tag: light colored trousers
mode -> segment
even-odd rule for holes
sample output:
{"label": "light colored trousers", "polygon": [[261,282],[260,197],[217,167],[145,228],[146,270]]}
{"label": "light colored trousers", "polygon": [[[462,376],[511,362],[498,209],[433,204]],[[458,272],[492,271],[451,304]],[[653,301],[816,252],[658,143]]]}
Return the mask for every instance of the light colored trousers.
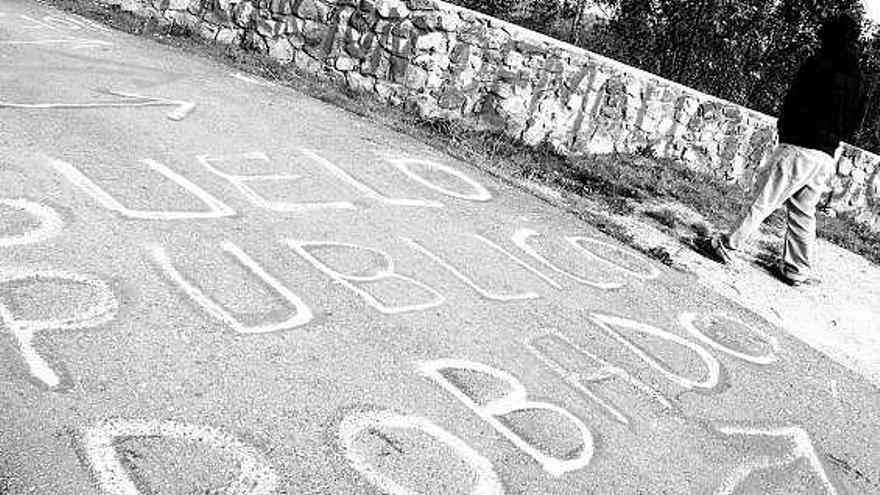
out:
{"label": "light colored trousers", "polygon": [[742,249],[746,243],[758,230],[762,222],[777,209],[785,205],[788,214],[782,268],[784,274],[791,279],[800,281],[808,278],[816,244],[816,208],[822,193],[826,190],[829,179],[834,172],[834,158],[821,151],[788,144],[779,144],[774,150],[768,162],[758,171],[750,205],[743,212],[728,237],[728,245],[735,250]]}

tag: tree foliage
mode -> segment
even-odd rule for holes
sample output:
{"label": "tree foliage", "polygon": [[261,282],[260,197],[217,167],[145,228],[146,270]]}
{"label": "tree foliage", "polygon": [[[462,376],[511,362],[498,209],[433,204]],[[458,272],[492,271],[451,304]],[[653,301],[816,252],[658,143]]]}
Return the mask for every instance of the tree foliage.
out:
{"label": "tree foliage", "polygon": [[[772,115],[777,115],[789,85],[800,64],[818,48],[817,32],[822,20],[837,13],[848,12],[864,20],[864,10],[859,0],[456,0],[459,4],[578,45],[693,88]],[[867,38],[863,55],[863,66],[870,95],[869,113],[854,144],[880,153],[880,28]],[[581,22],[581,15],[588,4],[599,4],[613,14],[606,23],[588,25]]]}

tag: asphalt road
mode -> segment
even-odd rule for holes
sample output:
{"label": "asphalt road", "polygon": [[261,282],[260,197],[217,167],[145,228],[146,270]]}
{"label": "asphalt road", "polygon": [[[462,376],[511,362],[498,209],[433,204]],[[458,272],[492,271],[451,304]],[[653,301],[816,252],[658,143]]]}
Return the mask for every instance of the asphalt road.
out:
{"label": "asphalt road", "polygon": [[607,239],[588,225],[519,190],[418,142],[286,88],[234,75],[225,67],[22,0],[4,0],[0,7],[0,493],[7,494],[488,494],[880,493],[880,395],[875,387],[774,326],[679,274]]}

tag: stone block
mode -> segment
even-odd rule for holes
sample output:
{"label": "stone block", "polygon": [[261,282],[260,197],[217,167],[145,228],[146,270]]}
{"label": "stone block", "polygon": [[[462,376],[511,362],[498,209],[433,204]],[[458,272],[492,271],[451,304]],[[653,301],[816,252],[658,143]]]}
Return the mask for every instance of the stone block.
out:
{"label": "stone block", "polygon": [[270,4],[269,9],[273,14],[287,15],[292,13],[291,0],[271,0]]}
{"label": "stone block", "polygon": [[396,56],[391,56],[390,59],[389,75],[391,80],[396,83],[403,83],[407,67],[411,64],[408,60],[404,58]]}
{"label": "stone block", "polygon": [[451,64],[450,58],[444,53],[422,53],[413,58],[413,63],[428,70],[433,70],[446,71],[450,68]]}
{"label": "stone block", "polygon": [[238,4],[233,10],[233,19],[236,24],[242,27],[249,27],[251,24],[256,14],[253,4],[249,1],[245,1]]}
{"label": "stone block", "polygon": [[547,47],[544,43],[534,40],[518,40],[516,43],[516,49],[525,54],[541,54],[546,52]]}
{"label": "stone block", "polygon": [[447,12],[441,11],[440,16],[440,29],[450,32],[456,32],[462,27],[464,23],[461,19],[456,13],[452,12]]}
{"label": "stone block", "polygon": [[485,36],[484,45],[491,50],[500,50],[508,46],[511,42],[511,37],[509,33],[503,29],[500,28],[488,29]]}
{"label": "stone block", "polygon": [[284,29],[284,24],[281,22],[263,18],[257,19],[255,24],[257,33],[266,38],[276,37],[282,33]]}
{"label": "stone block", "polygon": [[380,80],[387,78],[390,70],[390,56],[380,49],[374,49],[366,55],[361,64],[361,71],[363,74],[373,76]]}
{"label": "stone block", "polygon": [[513,71],[517,71],[523,67],[525,60],[523,54],[517,51],[509,51],[504,58],[504,65]]}
{"label": "stone block", "polygon": [[215,39],[218,43],[231,45],[238,44],[241,38],[241,31],[237,29],[223,28],[219,30]]}
{"label": "stone block", "polygon": [[268,48],[270,57],[283,64],[290,63],[293,59],[294,49],[290,42],[285,38],[275,38],[267,41]]}
{"label": "stone block", "polygon": [[415,10],[428,11],[437,10],[438,8],[436,4],[433,0],[406,0],[406,4],[410,10]]}
{"label": "stone block", "polygon": [[345,53],[349,56],[353,58],[358,60],[362,60],[365,56],[365,52],[362,48],[360,44],[355,42],[350,42],[345,44],[344,49]]}
{"label": "stone block", "polygon": [[242,46],[252,49],[261,53],[268,53],[268,46],[264,38],[254,31],[246,31],[242,39]]}
{"label": "stone block", "polygon": [[450,58],[453,63],[457,65],[462,65],[468,62],[471,56],[475,49],[472,44],[464,43],[459,43],[455,44],[450,54]]}
{"label": "stone block", "polygon": [[293,61],[296,67],[307,73],[319,75],[323,70],[323,64],[309,55],[302,51],[295,51],[294,54]]}
{"label": "stone block", "polygon": [[425,70],[412,64],[408,64],[406,68],[403,83],[407,88],[415,90],[420,90],[426,86],[428,79],[428,72]]}
{"label": "stone block", "polygon": [[362,75],[356,71],[350,71],[345,74],[345,81],[348,86],[357,92],[366,93],[373,92],[375,85],[375,79]]}
{"label": "stone block", "polygon": [[300,0],[300,1],[296,8],[295,14],[302,19],[324,23],[328,19],[330,10],[328,4],[320,0]]}
{"label": "stone block", "polygon": [[382,101],[386,101],[394,105],[398,105],[403,102],[398,92],[397,86],[380,79],[375,82],[374,89],[375,93]]}
{"label": "stone block", "polygon": [[383,44],[386,50],[397,56],[408,57],[413,53],[413,46],[409,38],[392,36],[387,38]]}
{"label": "stone block", "polygon": [[376,10],[379,16],[386,19],[403,19],[409,17],[411,13],[404,0],[377,0],[376,5]]}
{"label": "stone block", "polygon": [[441,15],[435,12],[430,12],[413,16],[412,21],[413,25],[420,29],[427,31],[435,31],[440,29],[441,25]]}
{"label": "stone block", "polygon": [[545,61],[543,69],[553,74],[562,74],[565,69],[565,64],[562,59],[554,57],[555,58],[549,58]]}
{"label": "stone block", "polygon": [[199,23],[197,27],[197,33],[201,38],[209,40],[213,40],[216,38],[219,28],[216,26],[206,23]]}
{"label": "stone block", "polygon": [[447,39],[446,34],[438,32],[434,32],[418,36],[415,40],[415,47],[417,50],[430,51],[445,51],[447,47]]}
{"label": "stone block", "polygon": [[340,56],[335,59],[334,67],[338,70],[342,72],[346,72],[351,71],[356,69],[359,64],[359,61],[350,57],[346,56]]}
{"label": "stone block", "polygon": [[330,29],[327,25],[309,20],[304,21],[302,33],[306,46],[316,46],[322,43],[327,38],[330,33]]}
{"label": "stone block", "polygon": [[168,0],[167,9],[174,10],[187,10],[189,7],[192,0]]}
{"label": "stone block", "polygon": [[442,108],[448,110],[461,111],[462,108],[466,100],[466,96],[461,92],[455,89],[448,89],[439,96],[438,105]]}

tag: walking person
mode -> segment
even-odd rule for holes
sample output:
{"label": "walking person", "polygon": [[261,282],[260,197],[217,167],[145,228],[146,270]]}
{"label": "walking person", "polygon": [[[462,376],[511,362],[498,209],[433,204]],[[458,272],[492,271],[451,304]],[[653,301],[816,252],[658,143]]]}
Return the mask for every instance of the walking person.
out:
{"label": "walking person", "polygon": [[785,236],[783,257],[778,274],[782,280],[791,285],[802,285],[809,277],[816,241],[816,208],[830,178],[835,172],[834,155],[841,141],[852,138],[858,130],[866,107],[864,76],[859,66],[859,49],[860,27],[857,21],[849,15],[841,15],[826,20],[818,31],[822,47],[803,63],[787,93],[777,125],[779,143],[764,166],[758,172],[750,202],[728,234],[717,234],[710,239],[709,249],[721,262],[730,263],[736,252],[743,249],[765,219],[784,204],[787,211],[787,228]]}

